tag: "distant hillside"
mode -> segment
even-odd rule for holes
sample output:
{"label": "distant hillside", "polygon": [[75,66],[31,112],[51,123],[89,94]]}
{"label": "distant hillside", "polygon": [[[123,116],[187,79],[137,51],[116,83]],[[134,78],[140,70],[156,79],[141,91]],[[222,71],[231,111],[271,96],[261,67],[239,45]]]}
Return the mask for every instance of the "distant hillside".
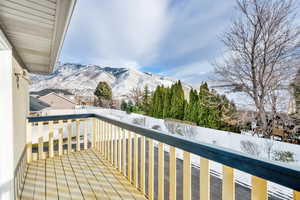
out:
{"label": "distant hillside", "polygon": [[[123,68],[103,67],[95,65],[86,65],[67,63],[68,64],[63,64],[57,67],[53,74],[45,76],[46,75],[32,75],[31,77],[32,83],[31,87],[31,91],[39,91],[45,89],[60,89],[67,90],[72,93],[83,96],[88,96],[92,95],[99,81],[106,81],[112,87],[114,98],[119,99],[126,98],[132,89],[137,88],[143,89],[148,84],[149,89],[153,90],[159,85],[163,85],[167,87],[172,85],[176,80],[156,74],[150,73],[141,72],[133,69]],[[183,87],[187,95],[192,86],[187,84],[183,83]]]}

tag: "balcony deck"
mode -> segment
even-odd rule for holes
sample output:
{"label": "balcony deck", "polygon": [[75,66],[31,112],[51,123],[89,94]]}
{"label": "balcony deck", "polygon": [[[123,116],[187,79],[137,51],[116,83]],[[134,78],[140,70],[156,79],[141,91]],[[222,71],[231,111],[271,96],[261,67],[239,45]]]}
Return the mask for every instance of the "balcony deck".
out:
{"label": "balcony deck", "polygon": [[130,184],[128,180],[106,161],[104,161],[98,153],[90,149],[84,151],[57,156],[43,160],[35,161],[29,164],[26,174],[25,183],[21,195],[21,199],[27,200],[40,199],[146,199],[134,186]]}

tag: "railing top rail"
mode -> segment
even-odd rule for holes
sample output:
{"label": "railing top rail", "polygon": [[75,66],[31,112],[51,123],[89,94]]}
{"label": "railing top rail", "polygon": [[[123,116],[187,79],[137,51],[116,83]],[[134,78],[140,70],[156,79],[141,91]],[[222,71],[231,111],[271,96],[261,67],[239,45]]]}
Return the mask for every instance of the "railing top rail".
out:
{"label": "railing top rail", "polygon": [[258,158],[236,151],[226,148],[197,141],[193,141],[182,137],[159,131],[143,127],[107,117],[99,114],[90,113],[88,114],[57,115],[55,116],[31,117],[27,118],[29,122],[51,121],[56,120],[62,120],[82,118],[97,118],[99,119],[146,137],[156,140],[175,147],[189,152],[208,159],[228,166],[234,168],[279,184],[295,190],[300,191],[300,167],[298,168],[281,163],[278,162],[265,160]]}

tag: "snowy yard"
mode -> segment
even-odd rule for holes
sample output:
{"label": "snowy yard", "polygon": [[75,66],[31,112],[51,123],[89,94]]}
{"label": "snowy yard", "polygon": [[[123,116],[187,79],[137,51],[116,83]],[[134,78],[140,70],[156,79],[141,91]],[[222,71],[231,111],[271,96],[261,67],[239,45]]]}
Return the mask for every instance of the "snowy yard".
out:
{"label": "snowy yard", "polygon": [[[222,131],[206,128],[176,123],[137,114],[127,114],[123,111],[108,109],[97,109],[91,108],[89,109],[65,110],[57,110],[47,111],[47,115],[73,114],[86,113],[92,113],[104,115],[125,122],[131,123],[149,128],[154,128],[163,132],[167,132],[173,134],[180,135],[189,139],[200,141],[206,143],[212,144],[231,149],[264,159],[272,160],[278,157],[278,152],[292,152],[293,161],[286,163],[289,166],[300,170],[300,145],[297,145],[270,140],[251,136]],[[269,193],[275,196],[280,197],[283,199],[292,199],[292,190],[273,183],[268,184]],[[251,179],[250,175],[235,169],[235,180],[246,187],[250,187]],[[215,176],[222,178],[222,165],[211,161],[211,173]],[[192,163],[199,166],[199,157],[196,156],[192,156]],[[182,158],[182,151],[178,149],[177,154],[178,158]],[[37,130],[33,132],[37,141]],[[55,128],[55,135],[57,135],[57,128]],[[167,152],[169,147],[164,147]],[[89,133],[91,130],[91,126],[89,126]],[[46,133],[43,135],[46,137]]]}

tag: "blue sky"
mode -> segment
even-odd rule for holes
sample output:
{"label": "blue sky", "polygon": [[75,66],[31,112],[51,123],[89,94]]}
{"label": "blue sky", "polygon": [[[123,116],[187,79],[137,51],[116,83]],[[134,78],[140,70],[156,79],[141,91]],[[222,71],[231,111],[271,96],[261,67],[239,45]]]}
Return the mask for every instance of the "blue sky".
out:
{"label": "blue sky", "polygon": [[198,84],[204,74],[213,70],[213,68],[210,63],[214,60],[218,59],[223,53],[223,47],[219,37],[228,27],[234,15],[235,0],[228,0],[224,1],[216,0],[111,0],[78,0],[68,32],[60,59],[63,62],[73,62],[87,64],[94,64],[117,67],[128,67],[135,68],[141,71],[148,71],[158,73],[182,80],[191,84]]}

